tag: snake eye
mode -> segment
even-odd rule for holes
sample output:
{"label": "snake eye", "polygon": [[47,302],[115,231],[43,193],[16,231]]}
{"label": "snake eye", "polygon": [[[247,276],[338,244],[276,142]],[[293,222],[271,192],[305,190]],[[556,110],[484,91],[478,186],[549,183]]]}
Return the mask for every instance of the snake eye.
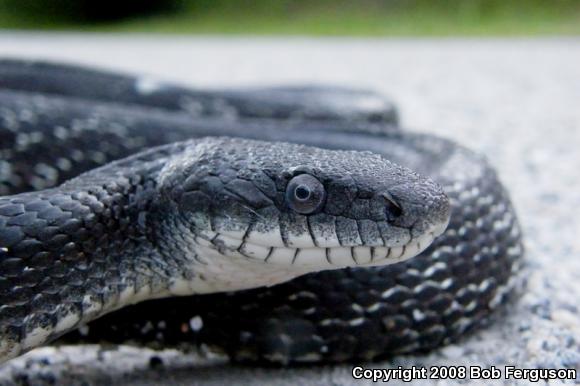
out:
{"label": "snake eye", "polygon": [[325,196],[325,191],[324,187],[320,181],[314,177],[308,174],[302,174],[293,178],[288,184],[286,191],[286,200],[290,208],[295,211],[302,214],[311,214],[320,208],[324,202]]}

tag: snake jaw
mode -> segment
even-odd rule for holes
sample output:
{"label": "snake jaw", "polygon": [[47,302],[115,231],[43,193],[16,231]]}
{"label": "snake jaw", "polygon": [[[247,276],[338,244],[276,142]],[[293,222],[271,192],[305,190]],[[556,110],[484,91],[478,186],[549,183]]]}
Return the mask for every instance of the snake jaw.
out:
{"label": "snake jaw", "polygon": [[[204,230],[197,236],[204,248],[212,249],[224,256],[236,259],[247,260],[261,267],[266,263],[269,267],[288,268],[296,272],[308,273],[317,271],[362,266],[379,266],[397,263],[418,255],[446,230],[450,220],[450,212],[449,203],[445,195],[441,195],[436,205],[424,205],[419,209],[413,208],[418,219],[410,228],[401,228],[384,221],[374,222],[370,220],[347,220],[356,223],[356,226],[341,230],[337,224],[346,219],[321,213],[308,216],[274,214],[270,209],[258,213],[269,219],[278,217],[278,221],[272,221],[275,225],[266,226],[253,223],[244,225],[232,224],[217,230]],[[296,229],[302,220],[302,233]],[[376,233],[372,237],[370,229],[375,229]],[[401,211],[411,209],[404,207]],[[287,230],[294,227],[293,231]]]}
{"label": "snake jaw", "polygon": [[262,266],[266,264],[270,266],[289,268],[297,272],[305,271],[310,272],[322,270],[362,266],[379,266],[397,263],[416,256],[428,247],[436,237],[444,232],[448,224],[448,221],[430,227],[421,235],[411,239],[400,245],[392,245],[378,244],[373,246],[361,245],[344,246],[339,244],[337,240],[329,246],[320,246],[294,247],[277,244],[275,237],[271,239],[270,245],[263,243],[268,240],[265,234],[258,237],[242,237],[240,232],[219,233],[215,232],[204,232],[203,238],[198,237],[198,241],[207,254],[207,249],[211,249],[223,256],[245,260]]}

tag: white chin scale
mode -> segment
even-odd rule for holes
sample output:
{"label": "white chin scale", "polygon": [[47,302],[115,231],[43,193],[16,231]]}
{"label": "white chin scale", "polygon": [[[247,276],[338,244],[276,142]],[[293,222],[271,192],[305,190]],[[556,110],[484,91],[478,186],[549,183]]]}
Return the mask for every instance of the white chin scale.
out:
{"label": "white chin scale", "polygon": [[[280,245],[279,240],[273,240],[274,246],[268,247],[254,243],[254,238],[248,237],[243,241],[244,235],[212,233],[207,232],[194,238],[197,245],[194,271],[202,278],[187,286],[196,293],[236,290],[277,284],[311,272],[349,267],[362,267],[379,266],[397,263],[415,256],[428,247],[446,228],[446,223],[431,228],[422,235],[409,241],[406,245],[389,247],[381,246],[373,247],[365,246],[299,247],[293,248]],[[267,241],[262,237],[258,240],[262,243]]]}

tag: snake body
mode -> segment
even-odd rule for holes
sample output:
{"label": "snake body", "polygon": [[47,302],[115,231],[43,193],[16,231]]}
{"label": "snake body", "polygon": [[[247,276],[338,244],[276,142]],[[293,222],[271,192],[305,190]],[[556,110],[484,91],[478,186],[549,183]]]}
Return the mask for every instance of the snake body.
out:
{"label": "snake body", "polygon": [[0,62],[0,289],[0,359],[6,360],[69,332],[67,340],[127,342],[186,348],[203,343],[240,361],[298,362],[373,359],[399,352],[429,349],[449,342],[480,323],[512,293],[521,264],[521,235],[509,198],[486,159],[450,141],[438,137],[398,130],[396,110],[391,103],[370,92],[318,87],[199,91],[136,77],[59,64],[6,60]]}

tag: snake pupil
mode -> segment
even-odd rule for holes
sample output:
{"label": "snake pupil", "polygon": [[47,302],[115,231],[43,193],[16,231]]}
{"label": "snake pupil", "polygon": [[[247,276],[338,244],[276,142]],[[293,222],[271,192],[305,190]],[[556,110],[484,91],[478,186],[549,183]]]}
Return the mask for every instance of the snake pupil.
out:
{"label": "snake pupil", "polygon": [[311,193],[309,188],[303,185],[301,185],[296,188],[295,193],[296,198],[300,200],[305,200],[309,198]]}

